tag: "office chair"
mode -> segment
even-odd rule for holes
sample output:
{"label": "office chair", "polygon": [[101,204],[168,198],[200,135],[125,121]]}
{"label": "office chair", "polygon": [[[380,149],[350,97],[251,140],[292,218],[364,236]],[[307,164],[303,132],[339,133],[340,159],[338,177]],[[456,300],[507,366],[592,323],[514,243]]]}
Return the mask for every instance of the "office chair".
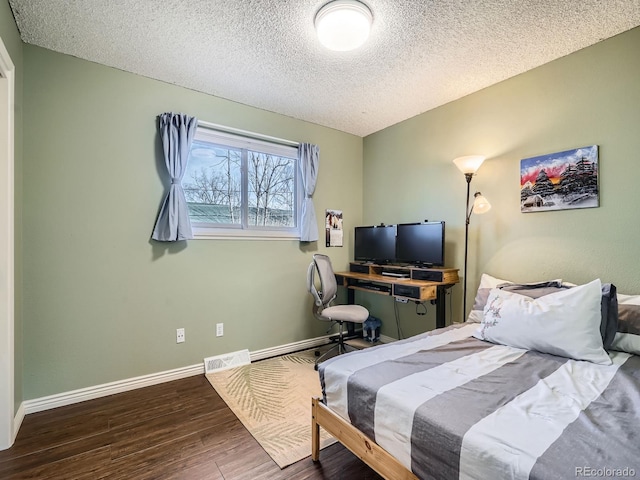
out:
{"label": "office chair", "polygon": [[[314,254],[307,273],[307,288],[314,298],[314,305],[313,310],[314,316],[320,320],[331,322],[340,326],[336,345],[317,358],[315,364],[316,371],[319,363],[337,350],[340,355],[345,352],[347,347],[353,348],[344,343],[343,322],[364,323],[370,315],[365,307],[358,305],[331,305],[337,294],[337,283],[329,256],[321,254]],[[319,277],[321,291],[316,290],[315,277],[316,271]]]}

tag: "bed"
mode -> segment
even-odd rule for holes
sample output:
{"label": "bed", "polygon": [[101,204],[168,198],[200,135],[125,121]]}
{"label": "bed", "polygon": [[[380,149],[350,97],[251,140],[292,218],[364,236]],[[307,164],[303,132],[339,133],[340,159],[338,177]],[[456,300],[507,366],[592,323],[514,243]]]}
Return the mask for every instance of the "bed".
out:
{"label": "bed", "polygon": [[[324,398],[313,400],[312,459],[319,460],[318,432],[322,426],[386,479],[543,479],[591,477],[618,478],[640,476],[640,320],[640,297],[609,295],[614,305],[604,303],[605,286],[599,282],[568,289],[563,284],[534,297],[501,288],[507,282],[483,276],[473,309],[481,318],[398,341],[333,358],[321,364],[319,372]],[[632,311],[611,329],[613,306],[616,314]],[[543,313],[522,311],[532,305],[543,306]],[[542,317],[544,329],[535,330]],[[515,334],[508,328],[519,327]]]}

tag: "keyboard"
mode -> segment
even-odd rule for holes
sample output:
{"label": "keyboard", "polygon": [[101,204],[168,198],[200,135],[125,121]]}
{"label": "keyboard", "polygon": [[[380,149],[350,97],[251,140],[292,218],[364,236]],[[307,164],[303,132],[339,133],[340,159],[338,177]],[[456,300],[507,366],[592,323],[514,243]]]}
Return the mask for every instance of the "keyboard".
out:
{"label": "keyboard", "polygon": [[390,292],[390,287],[388,286],[382,285],[366,282],[360,282],[353,285],[353,286],[366,289],[383,292]]}

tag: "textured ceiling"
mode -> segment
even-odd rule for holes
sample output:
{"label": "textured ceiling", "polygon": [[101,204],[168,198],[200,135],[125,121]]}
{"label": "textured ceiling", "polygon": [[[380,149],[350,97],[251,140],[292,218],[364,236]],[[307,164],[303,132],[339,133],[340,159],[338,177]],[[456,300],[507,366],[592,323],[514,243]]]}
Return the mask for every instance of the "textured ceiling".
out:
{"label": "textured ceiling", "polygon": [[323,48],[316,39],[313,24],[315,14],[326,0],[9,0],[24,42],[145,76],[358,135],[364,136],[640,25],[640,0],[363,0],[373,11],[374,23],[368,44],[353,52],[332,52]]}

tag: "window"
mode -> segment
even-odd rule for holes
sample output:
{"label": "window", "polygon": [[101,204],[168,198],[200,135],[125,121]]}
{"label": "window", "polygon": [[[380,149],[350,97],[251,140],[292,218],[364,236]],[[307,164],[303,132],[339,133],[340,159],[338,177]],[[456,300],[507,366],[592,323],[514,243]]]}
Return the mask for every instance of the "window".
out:
{"label": "window", "polygon": [[200,238],[211,236],[292,238],[299,237],[299,214],[301,199],[300,178],[296,147],[289,146],[206,128],[199,126],[191,147],[188,165],[182,183],[195,236]]}

